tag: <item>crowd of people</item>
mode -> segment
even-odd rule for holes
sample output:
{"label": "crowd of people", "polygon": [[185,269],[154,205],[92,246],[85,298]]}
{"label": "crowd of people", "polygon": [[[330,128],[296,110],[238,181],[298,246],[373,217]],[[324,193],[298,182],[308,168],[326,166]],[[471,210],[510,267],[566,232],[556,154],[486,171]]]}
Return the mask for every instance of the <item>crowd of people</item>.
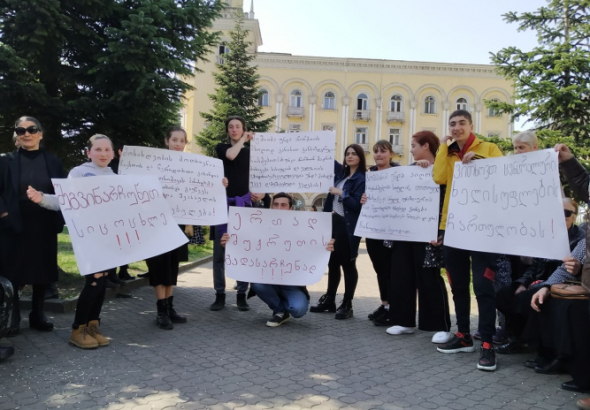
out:
{"label": "crowd of people", "polygon": [[[415,333],[418,309],[418,329],[434,333],[432,339],[440,353],[475,352],[474,339],[481,339],[477,369],[491,372],[497,368],[496,354],[516,354],[535,348],[538,355],[524,364],[541,374],[569,373],[573,380],[562,384],[563,389],[579,392],[590,391],[590,315],[587,292],[590,287],[590,260],[586,261],[587,252],[586,227],[575,224],[580,208],[575,199],[563,197],[563,204],[571,255],[562,261],[471,251],[445,245],[444,238],[453,174],[454,164],[503,156],[498,146],[475,137],[470,112],[459,110],[450,115],[448,136],[441,139],[429,131],[417,132],[411,139],[413,166],[432,167],[434,182],[440,185],[441,202],[438,239],[429,243],[366,239],[366,247],[376,274],[381,304],[367,317],[377,326],[385,326],[387,334],[398,336]],[[18,334],[20,324],[19,289],[26,285],[32,285],[32,305],[28,326],[39,331],[50,331],[54,328],[43,312],[45,288],[58,280],[57,253],[57,235],[65,226],[51,182],[51,178],[66,178],[61,161],[40,147],[44,128],[34,117],[21,117],[15,123],[16,151],[0,157],[0,275],[12,283],[12,317],[9,334]],[[365,172],[380,172],[400,165],[393,162],[393,149],[389,141],[378,141],[373,147],[374,166],[367,169],[364,150],[356,143],[346,147],[343,163],[335,162],[333,185],[329,190],[323,211],[332,213],[332,238],[326,249],[330,251],[327,290],[311,307],[309,291],[304,287],[238,282],[236,304],[239,310],[248,311],[248,298],[256,295],[271,309],[272,315],[265,325],[276,327],[308,313],[334,313],[337,320],[353,318],[353,301],[359,275],[356,265],[361,240],[354,232],[363,204],[370,200],[365,191]],[[228,205],[293,210],[293,197],[282,192],[272,196],[251,192],[249,188],[250,151],[247,143],[255,137],[242,117],[229,117],[225,123],[228,142],[216,146],[217,157],[223,161]],[[100,332],[100,316],[109,272],[99,272],[87,276],[77,303],[70,343],[85,350],[109,345],[109,339]],[[173,290],[177,283],[179,262],[186,258],[186,246],[147,259],[149,282],[155,292],[158,327],[166,329],[188,321],[174,309]],[[90,161],[71,170],[67,178],[115,174],[109,166],[115,155],[112,141],[105,135],[95,135],[88,141],[87,154]],[[209,309],[220,312],[226,305],[224,250],[229,237],[226,224],[210,228],[213,245],[213,284],[216,298]],[[565,145],[555,146],[563,175],[576,196],[588,204],[590,176]],[[534,132],[523,132],[513,137],[514,155],[538,150],[538,142]],[[187,141],[186,131],[176,126],[163,138],[167,149],[184,151]],[[551,286],[581,283],[585,287],[574,297],[560,296]],[[457,332],[451,332],[450,310],[443,270],[447,273],[457,320]],[[479,316],[477,327],[473,333],[470,322],[471,284],[477,301]],[[336,299],[342,274],[344,278],[344,294],[338,306]],[[590,399],[579,401],[580,408],[590,408]],[[35,258],[25,257],[29,249],[35,249]],[[496,328],[498,315],[501,326]]]}

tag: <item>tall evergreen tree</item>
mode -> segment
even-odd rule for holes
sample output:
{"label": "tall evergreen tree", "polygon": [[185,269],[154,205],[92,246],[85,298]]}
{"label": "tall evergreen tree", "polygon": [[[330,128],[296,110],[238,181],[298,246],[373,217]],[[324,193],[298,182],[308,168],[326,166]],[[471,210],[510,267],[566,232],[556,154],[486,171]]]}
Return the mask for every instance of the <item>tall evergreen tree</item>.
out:
{"label": "tall evergreen tree", "polygon": [[224,54],[224,64],[217,64],[218,72],[213,73],[215,83],[217,84],[216,93],[208,95],[214,105],[209,113],[201,112],[200,114],[209,125],[197,136],[197,143],[203,148],[207,155],[215,156],[215,147],[218,143],[227,141],[224,124],[227,117],[237,115],[244,118],[250,131],[259,132],[266,132],[276,117],[262,119],[263,115],[262,110],[258,103],[260,92],[258,85],[259,77],[257,73],[257,67],[250,63],[256,58],[254,54],[248,53],[248,48],[252,43],[247,41],[248,31],[243,28],[243,16],[237,20],[234,30],[230,32],[231,42],[227,45],[230,53]]}
{"label": "tall evergreen tree", "polygon": [[[123,143],[139,145],[160,145],[167,128],[178,122],[182,95],[192,87],[180,78],[193,74],[195,61],[201,60],[217,40],[217,34],[209,30],[213,20],[219,16],[223,7],[222,0],[136,0],[132,1],[110,0],[0,0],[0,135],[11,136],[15,118],[23,114],[38,117],[46,129],[44,140],[46,146],[73,166],[82,159],[83,144],[93,133],[104,133]],[[13,149],[10,137],[0,139],[0,153]]]}
{"label": "tall evergreen tree", "polygon": [[590,63],[590,0],[549,0],[548,5],[533,12],[519,14],[512,12],[503,15],[507,23],[517,23],[519,31],[532,30],[536,31],[539,45],[531,51],[523,51],[515,47],[508,47],[491,56],[500,74],[515,82],[515,103],[493,103],[488,100],[487,105],[512,115],[529,117],[542,138],[550,142],[562,141],[572,143],[577,155],[587,158],[590,146],[590,113],[589,109]]}

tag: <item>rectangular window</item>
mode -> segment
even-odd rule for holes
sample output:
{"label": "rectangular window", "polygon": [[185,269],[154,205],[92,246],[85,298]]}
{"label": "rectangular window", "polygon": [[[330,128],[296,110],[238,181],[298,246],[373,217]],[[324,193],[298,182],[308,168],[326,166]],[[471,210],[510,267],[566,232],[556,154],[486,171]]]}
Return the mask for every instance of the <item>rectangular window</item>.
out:
{"label": "rectangular window", "polygon": [[321,129],[323,131],[335,131],[336,129],[335,125],[333,124],[322,124]]}
{"label": "rectangular window", "polygon": [[367,144],[367,128],[357,128],[356,131],[356,143],[359,144]]}
{"label": "rectangular window", "polygon": [[401,145],[401,129],[397,128],[390,128],[389,131],[389,142],[393,145]]}
{"label": "rectangular window", "polygon": [[501,133],[499,132],[488,132],[487,135],[488,138],[495,138],[493,137],[501,138]]}
{"label": "rectangular window", "polygon": [[291,133],[296,132],[300,132],[301,130],[301,124],[289,124],[288,132]]}

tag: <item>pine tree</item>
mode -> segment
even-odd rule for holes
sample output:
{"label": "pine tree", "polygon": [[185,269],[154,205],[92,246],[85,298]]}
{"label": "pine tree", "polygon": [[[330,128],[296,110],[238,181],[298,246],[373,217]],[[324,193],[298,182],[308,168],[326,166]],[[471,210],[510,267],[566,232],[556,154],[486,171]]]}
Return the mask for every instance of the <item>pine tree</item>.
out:
{"label": "pine tree", "polygon": [[[136,0],[132,1],[108,0],[0,0],[0,135],[12,135],[13,122],[20,114],[38,117],[46,129],[43,140],[46,147],[65,160],[67,167],[83,161],[83,144],[93,133],[102,133],[129,145],[162,146],[166,128],[179,122],[182,95],[192,87],[181,78],[193,74],[195,61],[202,61],[219,36],[210,30],[213,20],[219,16],[223,6],[222,0]],[[1,138],[0,153],[14,149],[10,138]]]}
{"label": "pine tree", "polygon": [[213,105],[210,113],[201,112],[200,114],[209,125],[197,136],[197,142],[204,150],[207,155],[215,156],[215,147],[218,143],[227,141],[224,122],[228,116],[237,115],[245,119],[249,131],[264,132],[269,129],[275,117],[262,119],[263,115],[261,108],[258,104],[260,93],[258,86],[259,75],[257,73],[257,67],[251,64],[255,58],[254,54],[248,53],[248,48],[252,44],[246,40],[249,32],[243,28],[243,16],[237,20],[234,30],[230,32],[231,42],[227,45],[230,53],[224,54],[224,64],[217,64],[218,72],[213,73],[215,83],[219,87],[215,89],[216,93],[208,95]]}
{"label": "pine tree", "polygon": [[532,12],[519,14],[512,12],[503,15],[507,23],[517,23],[519,31],[532,30],[536,31],[539,45],[531,51],[523,51],[515,47],[504,48],[496,54],[492,53],[492,60],[500,73],[515,83],[515,104],[486,102],[488,106],[496,108],[513,116],[526,116],[538,131],[543,146],[560,141],[567,142],[579,157],[588,158],[590,143],[590,117],[588,92],[590,84],[590,0],[549,0],[547,6]]}

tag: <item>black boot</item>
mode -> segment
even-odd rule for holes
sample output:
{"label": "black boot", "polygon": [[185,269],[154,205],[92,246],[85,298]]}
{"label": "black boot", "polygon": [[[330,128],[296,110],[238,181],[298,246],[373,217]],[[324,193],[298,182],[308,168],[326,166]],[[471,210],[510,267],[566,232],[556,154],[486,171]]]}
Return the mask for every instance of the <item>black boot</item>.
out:
{"label": "black boot", "polygon": [[319,299],[317,305],[310,307],[310,312],[316,312],[314,313],[323,312],[336,312],[335,295],[331,296],[327,294],[323,294]]}
{"label": "black boot", "polygon": [[40,285],[33,285],[32,302],[32,310],[29,315],[29,327],[41,331],[52,331],[54,327],[53,323],[48,322],[46,317],[44,313],[45,293],[46,286]]}
{"label": "black boot", "polygon": [[345,319],[352,318],[353,314],[352,301],[347,299],[343,299],[343,300],[336,312],[335,318],[341,320],[341,319]]}
{"label": "black boot", "polygon": [[158,326],[162,329],[169,330],[173,329],[173,325],[169,316],[168,311],[168,299],[162,299],[157,301],[157,317],[156,321]]}
{"label": "black boot", "polygon": [[8,330],[7,337],[13,337],[19,334],[20,322],[21,321],[20,304],[19,294],[18,288],[14,288],[13,300],[12,307],[11,322]]}
{"label": "black boot", "polygon": [[210,306],[210,310],[215,311],[219,311],[223,309],[225,305],[225,300],[226,296],[225,293],[216,293],[216,298],[213,304]]}
{"label": "black boot", "polygon": [[236,301],[238,309],[241,311],[248,311],[250,308],[247,302],[246,298],[246,294],[237,294],[237,301]]}
{"label": "black boot", "polygon": [[116,272],[116,268],[108,270],[107,281],[108,281],[116,285],[121,285],[122,282],[121,281],[117,276]]}
{"label": "black boot", "polygon": [[119,268],[118,278],[122,281],[128,281],[135,280],[135,277],[131,276],[128,271],[128,265],[124,265]]}
{"label": "black boot", "polygon": [[171,296],[167,299],[168,303],[168,312],[170,319],[172,323],[185,323],[187,322],[187,318],[179,315],[175,310],[173,307],[173,296]]}

